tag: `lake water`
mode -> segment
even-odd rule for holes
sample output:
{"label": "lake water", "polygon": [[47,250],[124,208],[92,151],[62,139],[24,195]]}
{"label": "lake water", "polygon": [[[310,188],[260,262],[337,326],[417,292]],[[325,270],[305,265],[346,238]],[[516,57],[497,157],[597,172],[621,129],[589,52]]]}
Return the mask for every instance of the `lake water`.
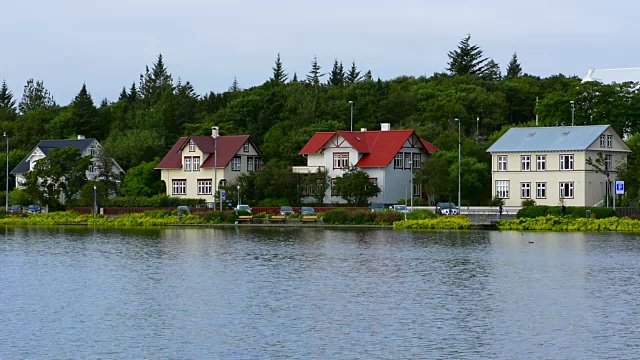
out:
{"label": "lake water", "polygon": [[536,233],[473,231],[467,232],[407,232],[387,230],[335,230],[284,228],[255,229],[241,228],[188,228],[137,230],[63,228],[6,228],[0,239],[0,359],[82,358],[260,359],[269,358],[321,359],[426,358],[616,358],[640,358],[640,242],[637,235],[606,233]]}

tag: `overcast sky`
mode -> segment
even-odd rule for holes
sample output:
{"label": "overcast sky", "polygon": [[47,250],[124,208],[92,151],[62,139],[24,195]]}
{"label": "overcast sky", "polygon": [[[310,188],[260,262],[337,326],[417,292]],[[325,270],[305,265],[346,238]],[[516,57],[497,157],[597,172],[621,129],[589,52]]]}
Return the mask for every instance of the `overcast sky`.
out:
{"label": "overcast sky", "polygon": [[235,76],[242,88],[260,85],[272,75],[272,67],[278,52],[289,75],[297,72],[299,78],[304,78],[315,55],[324,72],[329,72],[335,58],[342,62],[347,69],[353,60],[361,71],[371,70],[374,78],[389,79],[402,75],[419,76],[445,71],[447,64],[447,52],[456,48],[459,41],[469,33],[472,41],[498,62],[503,72],[513,52],[517,52],[524,72],[545,77],[554,74],[586,76],[588,68],[612,68],[640,66],[638,43],[640,1],[576,1],[450,0],[446,1],[410,0],[381,1],[371,0],[329,0],[319,1],[291,0],[208,0],[116,0],[106,1],[76,0],[9,0],[3,4],[0,15],[3,32],[0,56],[0,78],[5,78],[16,99],[21,98],[24,85],[29,78],[43,81],[59,104],[67,105],[85,82],[96,104],[104,97],[115,102],[123,86],[130,87],[161,52],[172,76],[192,83],[199,94],[227,91]]}

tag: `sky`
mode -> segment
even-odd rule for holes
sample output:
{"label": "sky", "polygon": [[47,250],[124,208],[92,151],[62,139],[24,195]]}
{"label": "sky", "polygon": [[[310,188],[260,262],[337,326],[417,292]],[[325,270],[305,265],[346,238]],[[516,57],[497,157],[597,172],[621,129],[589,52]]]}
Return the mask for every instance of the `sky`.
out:
{"label": "sky", "polygon": [[640,66],[640,49],[637,45],[637,36],[640,32],[640,2],[632,1],[557,0],[519,1],[507,0],[483,1],[461,0],[438,1],[428,0],[341,0],[308,1],[300,0],[208,0],[119,0],[103,1],[79,0],[7,0],[0,13],[3,34],[0,55],[0,79],[5,79],[16,100],[21,98],[24,86],[29,78],[42,81],[59,105],[68,105],[85,82],[97,106],[103,97],[115,102],[124,85],[127,89],[162,54],[167,68],[175,80],[190,81],[199,95],[224,92],[232,85],[235,76],[242,89],[260,85],[270,78],[278,52],[288,76],[306,77],[315,55],[323,72],[329,72],[336,58],[348,69],[353,61],[361,71],[371,70],[373,77],[387,80],[402,76],[429,76],[446,70],[449,51],[454,50],[461,39],[470,34],[472,43],[481,47],[485,55],[494,59],[504,72],[513,52],[517,53],[524,72],[543,77],[558,74],[585,76],[589,68],[616,68]]}

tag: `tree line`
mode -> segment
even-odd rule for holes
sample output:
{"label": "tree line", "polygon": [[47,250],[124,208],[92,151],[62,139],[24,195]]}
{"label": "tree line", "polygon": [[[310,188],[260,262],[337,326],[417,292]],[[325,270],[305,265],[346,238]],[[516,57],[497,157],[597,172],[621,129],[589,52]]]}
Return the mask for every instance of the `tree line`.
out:
{"label": "tree line", "polygon": [[[448,54],[448,67],[428,77],[403,75],[387,80],[376,79],[370,70],[359,69],[355,62],[344,64],[337,59],[325,70],[314,56],[308,74],[288,74],[282,57],[278,53],[270,76],[263,84],[243,89],[235,78],[226,92],[197,94],[189,81],[175,80],[167,68],[161,54],[129,85],[124,85],[117,100],[103,99],[96,105],[86,84],[82,84],[78,93],[66,107],[57,103],[41,80],[28,79],[19,101],[3,80],[0,90],[0,129],[9,135],[12,143],[9,158],[12,169],[41,139],[69,139],[80,134],[98,139],[106,150],[127,172],[120,193],[130,196],[151,196],[161,191],[158,172],[152,168],[181,135],[209,135],[211,126],[219,126],[222,135],[250,134],[262,151],[265,165],[258,178],[251,180],[258,188],[246,190],[255,202],[271,199],[284,199],[293,203],[299,199],[304,180],[290,174],[291,165],[305,165],[305,159],[296,154],[316,131],[349,130],[352,100],[354,128],[379,129],[380,123],[390,123],[393,129],[414,129],[420,137],[432,143],[441,150],[421,168],[427,170],[416,175],[434,198],[447,199],[457,192],[449,185],[457,182],[457,160],[458,126],[454,119],[461,119],[462,151],[462,184],[463,204],[485,204],[490,201],[491,186],[490,157],[486,150],[509,126],[535,125],[536,118],[540,126],[571,125],[572,114],[576,125],[611,124],[619,134],[630,137],[629,145],[634,149],[640,118],[640,96],[637,83],[607,84],[581,81],[578,77],[559,74],[545,78],[525,73],[516,52],[503,69],[467,35]],[[636,163],[634,154],[625,173],[633,183]],[[634,199],[640,186],[627,182]],[[0,188],[4,188],[5,177],[0,176]]]}

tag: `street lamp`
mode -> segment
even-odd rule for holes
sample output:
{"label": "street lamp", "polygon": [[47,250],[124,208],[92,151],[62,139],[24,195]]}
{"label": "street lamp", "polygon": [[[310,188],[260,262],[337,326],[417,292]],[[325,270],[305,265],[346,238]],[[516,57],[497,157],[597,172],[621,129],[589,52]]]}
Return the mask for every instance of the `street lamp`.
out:
{"label": "street lamp", "polygon": [[9,204],[9,152],[9,138],[6,132],[5,133],[4,131],[3,136],[7,138],[7,143],[6,164],[6,182],[5,203],[5,211],[8,212],[9,210],[8,206]]}
{"label": "street lamp", "polygon": [[477,117],[477,128],[476,141],[478,142],[480,141],[479,130],[479,123],[480,119],[481,118]]}
{"label": "street lamp", "polygon": [[96,216],[97,210],[97,188],[96,184],[93,185],[94,193],[94,217]]}
{"label": "street lamp", "polygon": [[572,101],[570,101],[572,113],[572,126],[574,126],[575,110],[575,103],[572,99]]}
{"label": "street lamp", "polygon": [[351,112],[351,122],[350,131],[353,131],[353,109],[354,103],[353,101],[349,101]]}
{"label": "street lamp", "polygon": [[458,163],[459,167],[458,172],[458,207],[461,208],[461,120],[456,118],[455,121],[457,121],[459,126],[459,136],[458,157]]}
{"label": "street lamp", "polygon": [[239,206],[241,203],[240,189],[240,185],[237,185],[238,195],[238,200],[237,205]]}

